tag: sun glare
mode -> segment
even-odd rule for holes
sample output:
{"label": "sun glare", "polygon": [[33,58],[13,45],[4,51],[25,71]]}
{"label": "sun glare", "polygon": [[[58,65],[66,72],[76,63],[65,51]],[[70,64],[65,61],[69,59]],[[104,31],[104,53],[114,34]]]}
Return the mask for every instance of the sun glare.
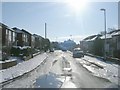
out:
{"label": "sun glare", "polygon": [[75,13],[79,13],[85,9],[87,5],[87,0],[66,0],[66,2],[68,6],[70,9],[71,10],[75,12]]}

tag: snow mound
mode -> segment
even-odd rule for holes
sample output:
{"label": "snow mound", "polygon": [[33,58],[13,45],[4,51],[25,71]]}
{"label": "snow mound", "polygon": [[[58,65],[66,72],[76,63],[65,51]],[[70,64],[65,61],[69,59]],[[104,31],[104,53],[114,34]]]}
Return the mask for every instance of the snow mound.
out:
{"label": "snow mound", "polygon": [[16,66],[11,67],[7,69],[1,70],[0,71],[0,83],[7,81],[22,75],[28,72],[29,72],[34,69],[41,64],[42,61],[46,59],[47,55],[46,53],[39,55],[27,61],[25,61],[16,65]]}

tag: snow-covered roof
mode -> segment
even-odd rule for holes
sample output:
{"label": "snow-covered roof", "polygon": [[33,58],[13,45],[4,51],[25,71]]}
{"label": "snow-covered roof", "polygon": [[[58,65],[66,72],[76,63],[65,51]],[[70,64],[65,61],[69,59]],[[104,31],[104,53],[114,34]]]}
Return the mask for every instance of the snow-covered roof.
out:
{"label": "snow-covered roof", "polygon": [[2,23],[0,23],[0,28],[5,28],[11,31],[13,31],[13,29]]}
{"label": "snow-covered roof", "polygon": [[31,33],[23,29],[21,31],[23,32],[31,35]]}
{"label": "snow-covered roof", "polygon": [[[105,39],[105,35],[97,34],[99,35],[93,35],[89,36],[82,40],[85,41],[92,41],[96,39],[97,38]],[[116,30],[110,32],[106,34],[106,38],[109,39],[113,37],[111,36],[120,35],[120,29]]]}
{"label": "snow-covered roof", "polygon": [[18,28],[15,27],[11,29],[15,30],[15,32],[19,33],[23,33],[23,31],[22,31]]}
{"label": "snow-covered roof", "polygon": [[113,34],[113,36],[116,35],[120,35],[120,30],[117,31],[117,32]]}
{"label": "snow-covered roof", "polygon": [[24,33],[20,30],[14,30],[18,33]]}
{"label": "snow-covered roof", "polygon": [[[117,30],[110,32],[106,34],[106,38],[109,39],[113,37],[111,36],[120,35],[120,30]],[[101,39],[105,39],[105,35],[104,34],[101,38]]]}
{"label": "snow-covered roof", "polygon": [[98,37],[96,36],[94,37],[89,41],[92,41],[96,39]]}
{"label": "snow-covered roof", "polygon": [[42,36],[35,34],[31,35],[38,38],[44,38]]}
{"label": "snow-covered roof", "polygon": [[91,38],[92,40],[95,36],[96,38],[96,35],[91,35],[93,36],[89,36],[83,40],[86,41],[91,41]]}
{"label": "snow-covered roof", "polygon": [[[110,34],[106,34],[106,38],[108,39],[112,38],[112,35]],[[105,39],[105,35],[104,34],[101,38],[101,39]]]}
{"label": "snow-covered roof", "polygon": [[92,41],[99,37],[101,37],[101,35],[97,34],[99,35],[93,35],[88,37],[83,40],[85,41]]}

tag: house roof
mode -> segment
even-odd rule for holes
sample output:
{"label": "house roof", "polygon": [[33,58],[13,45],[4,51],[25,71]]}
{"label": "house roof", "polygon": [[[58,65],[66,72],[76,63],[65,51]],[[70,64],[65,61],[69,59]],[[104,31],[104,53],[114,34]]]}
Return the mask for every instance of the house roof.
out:
{"label": "house roof", "polygon": [[[120,35],[120,28],[119,30],[115,30],[110,32],[106,34],[106,38],[109,39],[113,37],[111,36]],[[101,38],[101,39],[105,39],[105,35],[104,34]]]}
{"label": "house roof", "polygon": [[31,33],[23,29],[20,31],[22,31],[31,35]]}
{"label": "house roof", "polygon": [[13,29],[2,23],[0,23],[0,28],[6,28],[11,31],[13,31]]}
{"label": "house roof", "polygon": [[11,29],[15,30],[15,32],[19,33],[23,33],[23,31],[22,31],[18,28],[15,27]]}
{"label": "house roof", "polygon": [[120,29],[116,31],[117,32],[113,34],[113,36],[118,35],[120,35]]}
{"label": "house roof", "polygon": [[[110,34],[106,34],[106,38],[108,39],[112,38],[112,35]],[[105,35],[104,34],[101,38],[101,39],[105,39]]]}
{"label": "house roof", "polygon": [[89,36],[83,40],[87,41],[90,40],[95,37],[97,36],[95,35],[91,35],[93,36]]}
{"label": "house roof", "polygon": [[38,37],[43,39],[43,37],[39,35],[35,34],[33,34],[34,37]]}
{"label": "house roof", "polygon": [[83,40],[85,41],[92,41],[96,39],[97,38],[101,37],[102,35],[99,34],[97,35],[88,36],[88,37]]}

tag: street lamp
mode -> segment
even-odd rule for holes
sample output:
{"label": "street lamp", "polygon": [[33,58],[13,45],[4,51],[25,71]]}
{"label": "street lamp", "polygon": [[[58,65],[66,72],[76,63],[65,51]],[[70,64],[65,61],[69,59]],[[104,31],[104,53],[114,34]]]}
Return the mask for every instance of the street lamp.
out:
{"label": "street lamp", "polygon": [[106,61],[106,9],[105,9],[101,8],[103,9],[99,9],[104,12],[104,26],[105,32],[105,36],[104,49],[104,58]]}

